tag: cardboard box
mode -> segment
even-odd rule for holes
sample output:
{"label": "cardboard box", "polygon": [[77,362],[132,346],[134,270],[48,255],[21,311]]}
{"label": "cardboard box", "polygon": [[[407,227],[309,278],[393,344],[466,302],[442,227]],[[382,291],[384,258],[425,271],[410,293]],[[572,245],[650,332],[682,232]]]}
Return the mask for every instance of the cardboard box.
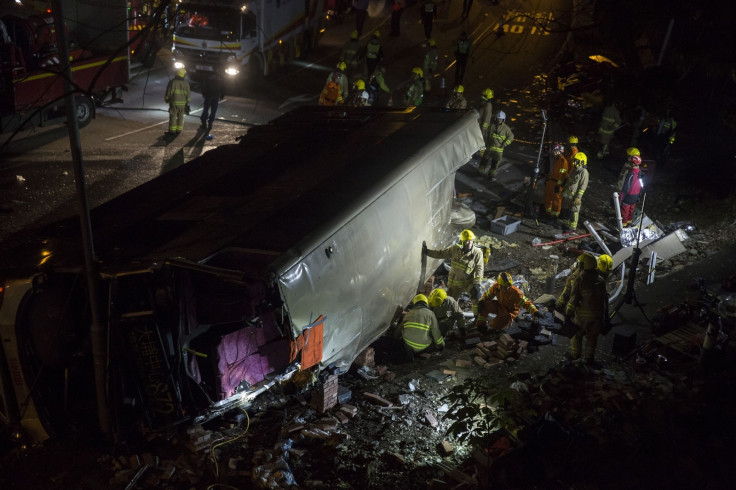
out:
{"label": "cardboard box", "polygon": [[495,219],[491,221],[491,232],[502,235],[508,235],[513,233],[517,231],[520,227],[521,221],[517,219],[510,216],[502,216],[502,217]]}

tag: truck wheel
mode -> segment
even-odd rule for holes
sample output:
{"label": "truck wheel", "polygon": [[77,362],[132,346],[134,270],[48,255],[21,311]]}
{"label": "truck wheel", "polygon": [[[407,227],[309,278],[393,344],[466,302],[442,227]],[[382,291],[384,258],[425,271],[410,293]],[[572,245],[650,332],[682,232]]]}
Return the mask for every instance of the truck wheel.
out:
{"label": "truck wheel", "polygon": [[88,97],[84,96],[76,97],[76,111],[78,122],[78,127],[81,128],[85,127],[91,121],[94,116],[95,107],[93,102]]}

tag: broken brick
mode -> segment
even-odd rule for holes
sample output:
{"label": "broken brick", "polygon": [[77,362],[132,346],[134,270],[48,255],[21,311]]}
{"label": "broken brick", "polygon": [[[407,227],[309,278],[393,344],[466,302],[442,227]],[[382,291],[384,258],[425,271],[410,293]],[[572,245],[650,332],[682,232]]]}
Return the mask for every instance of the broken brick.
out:
{"label": "broken brick", "polygon": [[485,358],[480,356],[476,356],[475,355],[474,360],[477,363],[475,364],[481,365],[481,366],[486,364],[486,362],[487,362]]}
{"label": "broken brick", "polygon": [[454,448],[451,443],[447,441],[443,441],[441,444],[441,449],[443,454],[446,455],[452,454],[454,452]]}
{"label": "broken brick", "polygon": [[335,412],[335,416],[339,422],[339,423],[344,424],[348,422],[349,421],[349,417],[345,413],[345,412],[338,410],[339,411]]}
{"label": "broken brick", "polygon": [[472,366],[472,362],[468,360],[460,359],[456,359],[455,362],[455,366],[460,367],[470,367]]}
{"label": "broken brick", "polygon": [[454,376],[456,375],[456,371],[453,370],[443,369],[443,374],[448,374],[446,375]]}
{"label": "broken brick", "polygon": [[373,393],[365,392],[364,391],[363,395],[367,400],[375,404],[387,407],[392,407],[393,403]]}
{"label": "broken brick", "polygon": [[371,368],[375,366],[375,360],[374,362],[375,353],[373,347],[367,347],[357,356],[353,362],[354,365],[358,367],[362,367],[366,366]]}
{"label": "broken brick", "polygon": [[345,403],[345,404],[340,405],[339,409],[340,411],[344,411],[348,416],[352,417],[357,414],[358,410],[354,405],[349,404]]}

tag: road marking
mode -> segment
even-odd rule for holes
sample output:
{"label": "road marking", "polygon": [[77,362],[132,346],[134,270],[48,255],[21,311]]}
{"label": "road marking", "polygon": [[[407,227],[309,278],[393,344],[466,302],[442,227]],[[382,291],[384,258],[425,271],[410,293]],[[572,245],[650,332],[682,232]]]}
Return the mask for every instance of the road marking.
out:
{"label": "road marking", "polygon": [[[168,120],[166,120],[161,122],[132,131],[115,136],[105,139],[105,141],[109,141],[113,140],[130,135],[156,127],[164,124],[168,124]],[[200,108],[190,111],[190,115],[203,110]]]}
{"label": "road marking", "polygon": [[279,110],[292,103],[301,102],[307,102],[312,100],[317,97],[312,94],[303,94],[305,95],[300,95],[288,98],[278,107]]}
{"label": "road marking", "polygon": [[105,139],[105,141],[109,141],[123,137],[143,131],[152,128],[165,124],[168,124],[168,121],[163,121],[158,123],[142,128],[115,136],[108,138]]}

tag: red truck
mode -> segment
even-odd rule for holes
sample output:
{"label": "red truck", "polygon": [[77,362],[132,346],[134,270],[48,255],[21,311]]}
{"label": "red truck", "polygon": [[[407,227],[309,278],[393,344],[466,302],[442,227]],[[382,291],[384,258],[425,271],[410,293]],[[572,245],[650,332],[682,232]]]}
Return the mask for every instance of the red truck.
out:
{"label": "red truck", "polygon": [[[43,126],[65,116],[64,107],[65,88],[63,70],[60,60],[53,15],[49,13],[43,14],[18,15],[14,13],[0,17],[0,134],[32,126]],[[117,54],[111,49],[93,51],[84,47],[93,43],[81,43],[70,36],[69,49],[73,81],[75,86],[78,119],[80,128],[88,124],[95,115],[95,107],[107,102],[120,101],[123,89],[129,78],[129,64],[127,51]]]}

